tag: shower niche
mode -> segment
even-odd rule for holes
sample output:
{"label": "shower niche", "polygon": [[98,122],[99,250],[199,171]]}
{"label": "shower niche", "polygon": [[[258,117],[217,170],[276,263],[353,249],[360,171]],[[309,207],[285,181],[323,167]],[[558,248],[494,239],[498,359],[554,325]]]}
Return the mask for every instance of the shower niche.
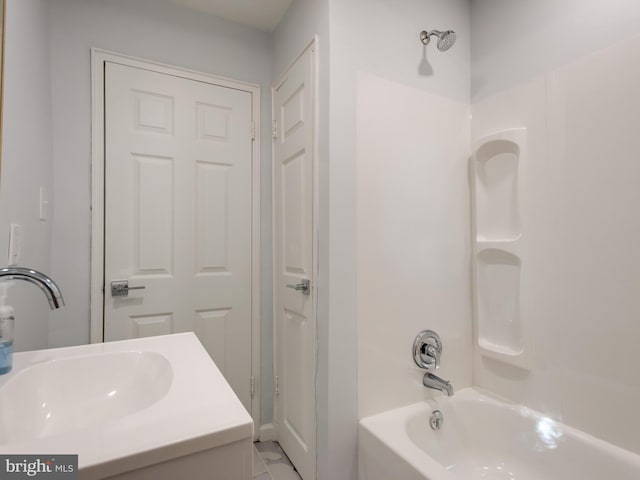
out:
{"label": "shower niche", "polygon": [[474,319],[477,345],[481,355],[525,369],[530,367],[531,352],[526,343],[526,328],[521,309],[521,282],[523,258],[522,252],[523,234],[522,228],[523,194],[523,179],[526,163],[526,127],[501,131],[480,139],[475,143],[471,165],[473,224]]}
{"label": "shower niche", "polygon": [[476,215],[478,239],[484,241],[496,240],[513,241],[521,234],[518,195],[518,173],[521,156],[521,148],[519,144],[505,139],[495,139],[483,143],[478,149],[475,155],[476,179]]}

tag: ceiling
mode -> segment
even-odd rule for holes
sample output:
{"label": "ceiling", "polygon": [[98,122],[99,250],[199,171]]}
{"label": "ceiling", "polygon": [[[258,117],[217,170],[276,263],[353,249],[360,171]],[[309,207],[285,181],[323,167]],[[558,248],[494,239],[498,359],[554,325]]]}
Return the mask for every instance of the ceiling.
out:
{"label": "ceiling", "polygon": [[281,19],[293,0],[170,0],[175,4],[191,9],[225,18],[242,24],[257,28],[264,31],[273,31]]}

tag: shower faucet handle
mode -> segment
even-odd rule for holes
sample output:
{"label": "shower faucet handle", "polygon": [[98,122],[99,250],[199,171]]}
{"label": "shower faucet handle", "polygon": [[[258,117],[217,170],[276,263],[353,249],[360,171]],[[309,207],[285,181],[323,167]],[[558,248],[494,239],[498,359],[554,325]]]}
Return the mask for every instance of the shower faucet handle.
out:
{"label": "shower faucet handle", "polygon": [[440,363],[440,357],[442,353],[442,342],[438,334],[431,330],[424,330],[419,333],[414,340],[413,351],[413,359],[417,366],[423,369],[439,369]]}

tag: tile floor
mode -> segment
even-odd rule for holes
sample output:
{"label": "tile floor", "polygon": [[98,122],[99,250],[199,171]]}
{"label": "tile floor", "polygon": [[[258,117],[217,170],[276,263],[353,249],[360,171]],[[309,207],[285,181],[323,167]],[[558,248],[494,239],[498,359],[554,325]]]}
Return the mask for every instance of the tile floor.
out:
{"label": "tile floor", "polygon": [[253,480],[301,480],[301,478],[295,470],[290,461],[284,453],[277,442],[269,441],[265,442],[254,442],[254,465]]}

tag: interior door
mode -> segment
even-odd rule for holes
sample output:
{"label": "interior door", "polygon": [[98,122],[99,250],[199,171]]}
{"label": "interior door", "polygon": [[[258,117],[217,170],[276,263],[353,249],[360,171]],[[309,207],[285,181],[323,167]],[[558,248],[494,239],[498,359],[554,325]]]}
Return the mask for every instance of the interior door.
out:
{"label": "interior door", "polygon": [[[104,339],[108,341],[190,331],[195,332],[246,408],[251,413],[251,268],[252,182],[251,93],[119,64],[107,62],[105,66],[105,282]],[[115,281],[128,281],[129,291],[120,284],[119,291],[112,292],[111,285]]]}
{"label": "interior door", "polygon": [[314,309],[315,288],[314,282],[313,187],[314,163],[313,157],[314,111],[314,52],[310,47],[292,66],[275,86],[273,96],[275,138],[274,143],[274,243],[275,247],[274,272],[274,300],[276,343],[275,366],[277,391],[276,406],[277,439],[304,479],[314,479],[316,467],[315,375],[316,363],[316,331]]}

